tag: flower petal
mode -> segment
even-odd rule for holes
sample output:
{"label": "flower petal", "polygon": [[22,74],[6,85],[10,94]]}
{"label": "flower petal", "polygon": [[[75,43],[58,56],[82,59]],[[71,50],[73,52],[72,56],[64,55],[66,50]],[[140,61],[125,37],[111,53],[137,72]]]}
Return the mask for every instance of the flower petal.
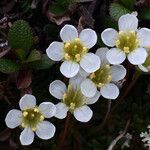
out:
{"label": "flower petal", "polygon": [[97,89],[95,84],[89,79],[85,79],[81,84],[81,91],[84,96],[92,98],[90,97],[93,97],[96,93]]}
{"label": "flower petal", "polygon": [[85,105],[81,107],[76,109],[75,110],[73,113],[75,118],[79,121],[82,122],[87,122],[92,118],[93,114],[92,110],[86,105]]}
{"label": "flower petal", "polygon": [[67,116],[68,108],[64,103],[59,103],[57,104],[56,105],[56,112],[55,117],[61,119],[63,119]]}
{"label": "flower petal", "polygon": [[56,80],[52,82],[49,87],[49,91],[51,95],[58,99],[62,99],[63,98],[63,94],[65,93],[67,88],[66,87],[66,86],[63,82],[59,80]]}
{"label": "flower petal", "polygon": [[36,106],[36,99],[33,95],[27,94],[26,94],[20,99],[19,104],[19,105],[22,111],[23,110],[32,108]]}
{"label": "flower petal", "polygon": [[118,22],[119,30],[122,31],[130,31],[128,30],[136,31],[138,26],[138,20],[136,16],[131,14],[127,14],[125,15],[124,15],[120,17]]}
{"label": "flower petal", "polygon": [[143,48],[138,48],[129,54],[128,55],[128,59],[131,64],[135,65],[139,65],[144,63],[147,57],[147,51]]}
{"label": "flower petal", "polygon": [[25,128],[21,133],[20,137],[20,141],[22,145],[26,145],[26,146],[31,144],[32,142],[33,144],[34,136],[35,136],[33,131],[29,128]]}
{"label": "flower petal", "polygon": [[93,96],[95,97],[90,98],[86,98],[86,104],[89,104],[87,105],[92,104],[93,104],[97,102],[100,96],[101,95],[99,91],[97,90],[95,95]]}
{"label": "flower petal", "polygon": [[22,112],[18,110],[14,109],[13,109],[9,111],[5,119],[5,122],[7,126],[8,127],[12,129],[15,128],[21,124],[22,120]]}
{"label": "flower petal", "polygon": [[111,66],[110,71],[112,79],[112,81],[117,81],[121,80],[126,76],[126,72],[127,72],[125,68],[121,65],[114,65],[116,66]]}
{"label": "flower petal", "polygon": [[56,112],[56,107],[53,103],[49,102],[44,102],[40,104],[39,107],[39,108],[41,112],[44,116],[45,118],[49,118],[53,117]]}
{"label": "flower petal", "polygon": [[78,34],[77,30],[74,26],[70,25],[66,25],[61,29],[60,34],[60,36],[64,43],[65,42],[69,42],[75,39],[76,38],[78,38]]}
{"label": "flower petal", "polygon": [[119,94],[119,90],[117,86],[114,84],[111,83],[107,84],[101,88],[101,93],[104,98],[109,99],[116,99],[117,98]]}
{"label": "flower petal", "polygon": [[110,47],[114,47],[115,45],[115,43],[118,38],[118,33],[115,29],[109,28],[107,29],[106,29],[102,32],[101,36],[102,40],[104,43],[106,45]]}
{"label": "flower petal", "polygon": [[88,53],[86,54],[82,57],[82,58],[80,62],[81,67],[88,73],[90,73],[94,72],[98,69],[99,69],[101,62],[98,56],[92,53]]}
{"label": "flower petal", "polygon": [[59,61],[63,59],[64,55],[64,44],[62,42],[58,42],[54,41],[56,42],[52,42],[46,50],[46,53],[48,57],[54,61]]}
{"label": "flower petal", "polygon": [[147,68],[143,65],[138,65],[139,69],[143,71],[144,72],[149,72],[149,69]]}
{"label": "flower petal", "polygon": [[78,63],[71,61],[65,61],[61,64],[60,69],[61,73],[66,77],[69,78],[73,77],[78,73],[80,68]]}
{"label": "flower petal", "polygon": [[36,135],[40,138],[46,140],[47,140],[53,137],[55,133],[56,129],[54,125],[48,121],[44,121],[40,123],[37,125]]}
{"label": "flower petal", "polygon": [[110,64],[112,64],[116,65],[120,64],[124,61],[126,57],[125,53],[120,50],[116,48],[114,48],[110,49],[107,53],[106,56]]}
{"label": "flower petal", "polygon": [[79,36],[79,37],[81,41],[85,46],[85,47],[90,48],[91,48],[96,44],[97,40],[97,36],[95,31],[91,29],[86,29],[82,30]]}
{"label": "flower petal", "polygon": [[143,47],[150,46],[150,29],[146,28],[141,28],[137,33],[137,34],[139,41],[140,46]]}
{"label": "flower petal", "polygon": [[97,49],[96,54],[97,55],[98,55],[101,61],[101,63],[102,65],[109,64],[108,59],[107,61],[106,55],[109,50],[107,47],[105,47]]}

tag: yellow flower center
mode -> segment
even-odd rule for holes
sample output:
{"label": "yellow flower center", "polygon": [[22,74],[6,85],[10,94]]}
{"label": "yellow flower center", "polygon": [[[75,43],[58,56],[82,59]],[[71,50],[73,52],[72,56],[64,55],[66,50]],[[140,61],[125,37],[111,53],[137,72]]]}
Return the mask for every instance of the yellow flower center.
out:
{"label": "yellow flower center", "polygon": [[36,131],[36,127],[38,123],[42,122],[44,119],[44,117],[37,107],[36,107],[29,109],[25,110],[21,113],[23,113],[22,124],[21,125],[24,129],[25,127],[29,127],[33,130],[31,131]]}
{"label": "yellow flower center", "polygon": [[116,47],[123,51],[127,54],[131,52],[137,48],[139,47],[139,43],[136,32],[135,31],[123,32],[125,31],[120,31],[119,33],[119,37],[117,41],[116,42]]}
{"label": "yellow flower center", "polygon": [[79,62],[81,58],[84,54],[88,52],[88,50],[81,42],[79,38],[76,38],[76,39],[70,42],[66,42],[64,45],[64,52],[65,50],[64,59],[67,60],[72,60],[78,62]]}
{"label": "yellow flower center", "polygon": [[74,89],[72,85],[69,85],[68,88],[67,92],[63,95],[63,103],[64,103],[69,107],[69,111],[72,113],[75,109],[80,107],[84,105],[85,103],[85,98],[81,92],[79,88],[79,90]]}
{"label": "yellow flower center", "polygon": [[108,83],[112,80],[112,78],[110,74],[110,65],[106,64],[108,65],[103,66],[95,72],[90,74],[89,77],[97,86],[98,87],[100,88],[101,87]]}

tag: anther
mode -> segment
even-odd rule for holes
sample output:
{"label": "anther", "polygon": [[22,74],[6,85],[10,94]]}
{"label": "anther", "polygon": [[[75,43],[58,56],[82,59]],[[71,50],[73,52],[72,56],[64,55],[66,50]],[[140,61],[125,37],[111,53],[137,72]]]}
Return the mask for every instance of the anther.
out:
{"label": "anther", "polygon": [[83,52],[86,52],[87,50],[87,48],[85,47],[83,47]]}
{"label": "anther", "polygon": [[34,108],[34,112],[38,112],[37,113],[40,111],[36,108]]}
{"label": "anther", "polygon": [[75,39],[76,42],[80,42],[80,39],[78,38]]}
{"label": "anther", "polygon": [[120,30],[119,35],[123,35],[124,33],[125,32],[121,31]]}
{"label": "anther", "polygon": [[25,124],[23,123],[21,123],[22,128],[25,128]]}
{"label": "anther", "polygon": [[28,112],[26,111],[25,112],[24,110],[23,115],[25,118],[28,114]]}
{"label": "anther", "polygon": [[75,57],[77,62],[80,61],[80,54],[76,54]]}
{"label": "anther", "polygon": [[116,42],[116,46],[119,46],[120,44],[120,40],[117,40]]}
{"label": "anther", "polygon": [[31,114],[31,117],[35,117],[35,115],[33,114]]}
{"label": "anther", "polygon": [[70,57],[68,53],[66,53],[64,57],[66,60],[70,60]]}
{"label": "anther", "polygon": [[110,69],[110,65],[108,63],[105,67],[108,69]]}
{"label": "anther", "polygon": [[99,83],[98,86],[101,87],[105,85],[103,83]]}
{"label": "anther", "polygon": [[65,92],[63,95],[63,100],[66,99],[67,95]]}
{"label": "anther", "polygon": [[112,78],[111,75],[108,75],[107,80],[110,81],[111,81]]}
{"label": "anther", "polygon": [[74,45],[74,49],[77,49],[77,45]]}
{"label": "anther", "polygon": [[91,73],[90,76],[91,80],[92,79],[96,77],[95,73]]}
{"label": "anther", "polygon": [[72,110],[74,110],[75,106],[75,103],[70,103],[70,107],[68,107]]}
{"label": "anther", "polygon": [[123,49],[125,53],[129,53],[130,51],[129,52],[129,47],[124,47]]}
{"label": "anther", "polygon": [[36,131],[36,128],[34,127],[33,126],[32,131]]}
{"label": "anther", "polygon": [[65,48],[68,48],[70,45],[70,43],[68,42],[66,43],[65,44]]}
{"label": "anther", "polygon": [[40,117],[40,121],[43,121],[44,120],[44,116],[42,114]]}

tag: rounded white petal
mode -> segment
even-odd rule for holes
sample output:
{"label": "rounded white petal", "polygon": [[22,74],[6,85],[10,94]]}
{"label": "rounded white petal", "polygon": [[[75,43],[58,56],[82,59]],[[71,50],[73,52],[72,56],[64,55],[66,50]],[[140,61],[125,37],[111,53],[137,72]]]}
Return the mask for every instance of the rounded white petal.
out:
{"label": "rounded white petal", "polygon": [[119,94],[119,90],[117,86],[114,84],[111,83],[107,84],[101,88],[101,94],[104,98],[109,99],[116,99],[117,98]]}
{"label": "rounded white petal", "polygon": [[13,109],[9,111],[5,119],[5,122],[7,126],[8,127],[12,129],[15,128],[21,124],[22,120],[22,112],[18,110],[14,109]]}
{"label": "rounded white petal", "polygon": [[139,69],[143,71],[144,72],[149,72],[149,69],[147,68],[143,65],[138,65]]}
{"label": "rounded white petal", "polygon": [[77,74],[81,75],[81,76],[86,78],[89,74],[90,73],[88,73],[83,69],[80,67],[79,73]]}
{"label": "rounded white petal", "polygon": [[68,108],[64,103],[59,103],[57,104],[56,105],[56,110],[55,117],[61,119],[63,119],[67,116]]}
{"label": "rounded white petal", "polygon": [[44,102],[40,104],[39,107],[39,108],[41,112],[44,116],[46,118],[50,118],[54,116],[56,112],[56,107],[53,103],[49,102]]}
{"label": "rounded white petal", "polygon": [[105,45],[112,47],[116,46],[115,45],[115,43],[118,38],[118,33],[115,29],[109,28],[107,29],[106,29],[102,32],[101,36],[102,40],[103,41]]}
{"label": "rounded white petal", "polygon": [[85,46],[85,47],[90,48],[91,48],[96,44],[97,40],[97,35],[95,31],[91,29],[86,29],[82,30],[79,36],[79,37],[81,41]]}
{"label": "rounded white petal", "polygon": [[85,105],[81,107],[76,109],[75,110],[73,113],[75,118],[79,121],[82,122],[87,122],[92,118],[93,114],[92,110],[86,105]]}
{"label": "rounded white petal", "polygon": [[107,52],[106,57],[110,64],[112,64],[116,65],[120,64],[124,61],[126,57],[125,53],[120,50],[116,48],[113,48],[111,49]]}
{"label": "rounded white petal", "polygon": [[40,123],[37,125],[36,135],[40,138],[46,140],[47,140],[53,137],[55,133],[56,129],[54,125],[48,121],[44,121]]}
{"label": "rounded white petal", "polygon": [[88,53],[86,54],[82,57],[82,58],[80,62],[81,67],[88,73],[90,73],[94,72],[99,69],[101,63],[100,58],[96,55],[92,53]]}
{"label": "rounded white petal", "polygon": [[77,74],[79,71],[80,67],[78,63],[71,61],[65,61],[61,64],[60,69],[61,73],[66,77],[69,78],[74,77],[76,74],[77,76]]}
{"label": "rounded white petal", "polygon": [[63,59],[64,55],[64,44],[61,42],[52,42],[46,50],[46,53],[48,57],[54,61],[59,61]]}
{"label": "rounded white petal", "polygon": [[20,139],[21,144],[26,146],[31,144],[32,142],[33,144],[34,136],[35,136],[33,131],[29,128],[26,128],[21,132]]}
{"label": "rounded white petal", "polygon": [[141,28],[137,33],[137,34],[139,41],[140,46],[143,47],[150,46],[150,29],[146,28]]}
{"label": "rounded white petal", "polygon": [[97,88],[95,84],[89,79],[85,79],[81,84],[81,91],[84,96],[92,98],[90,97],[92,97],[96,94]]}
{"label": "rounded white petal", "polygon": [[74,26],[70,25],[66,25],[61,29],[60,34],[60,36],[64,43],[65,42],[69,42],[75,39],[76,38],[78,38],[78,34],[77,30]]}
{"label": "rounded white petal", "polygon": [[128,55],[128,59],[131,64],[135,65],[139,65],[144,63],[147,57],[147,51],[143,48],[138,48],[129,54]]}
{"label": "rounded white petal", "polygon": [[138,26],[138,20],[136,16],[131,14],[127,14],[125,15],[124,15],[120,17],[118,22],[119,30],[122,31],[130,31],[128,30],[136,31]]}
{"label": "rounded white petal", "polygon": [[63,98],[63,94],[65,93],[67,88],[66,87],[66,86],[63,82],[59,80],[56,80],[52,82],[49,87],[49,91],[51,95],[58,99],[62,99]]}
{"label": "rounded white petal", "polygon": [[26,94],[20,99],[19,104],[19,105],[22,111],[23,110],[32,108],[36,106],[36,99],[33,95],[27,94]]}
{"label": "rounded white petal", "polygon": [[95,95],[93,96],[95,97],[90,98],[86,98],[86,104],[93,104],[97,102],[100,96],[101,95],[99,91],[97,90]]}
{"label": "rounded white petal", "polygon": [[109,64],[108,59],[107,61],[106,55],[109,50],[107,47],[105,47],[97,49],[96,54],[97,55],[98,55],[101,61],[101,63],[102,65]]}
{"label": "rounded white petal", "polygon": [[121,80],[126,76],[126,72],[127,72],[125,68],[121,65],[114,65],[116,66],[111,66],[110,70],[111,78],[112,76],[112,81],[117,81]]}

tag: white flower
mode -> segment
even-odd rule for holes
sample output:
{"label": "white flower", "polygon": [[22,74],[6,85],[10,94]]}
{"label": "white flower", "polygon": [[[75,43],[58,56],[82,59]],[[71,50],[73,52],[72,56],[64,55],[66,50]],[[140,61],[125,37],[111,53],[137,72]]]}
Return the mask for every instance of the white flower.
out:
{"label": "white flower", "polygon": [[40,107],[36,106],[36,100],[34,96],[29,94],[25,94],[20,100],[19,104],[21,111],[16,109],[13,109],[9,111],[5,119],[6,125],[10,128],[12,129],[17,127],[19,126],[24,129],[23,130],[21,133],[20,137],[20,141],[22,145],[29,145],[33,142],[35,134],[34,135],[34,131],[39,138],[47,140],[53,137],[56,129],[54,125],[48,121],[44,121],[45,118],[49,118],[53,117],[56,112],[56,108],[55,105],[49,102],[44,102],[39,105],[39,106]]}
{"label": "white flower", "polygon": [[146,28],[142,28],[138,29],[138,21],[137,17],[133,14],[127,14],[120,17],[118,23],[119,29],[119,33],[115,30],[111,28],[109,28],[103,31],[101,35],[103,41],[107,46],[112,47],[109,51],[108,50],[107,57],[108,61],[112,64],[121,64],[125,59],[127,57],[130,63],[134,65],[137,65],[142,64],[145,62],[147,55],[147,53],[144,47],[149,46],[150,46],[150,29]]}
{"label": "white flower", "polygon": [[106,58],[106,53],[108,52],[108,48],[101,48],[97,50],[96,54],[100,57],[101,61],[101,66],[97,71],[87,75],[86,79],[81,83],[81,90],[84,95],[88,97],[91,97],[96,94],[97,88],[100,89],[100,92],[103,97],[109,99],[115,99],[117,98],[119,94],[119,90],[118,87],[112,82],[116,82],[123,79],[125,77],[126,73],[126,69],[121,65],[112,65],[111,67],[107,59]]}
{"label": "white flower", "polygon": [[130,147],[130,143],[132,138],[132,135],[130,133],[126,133],[124,137],[125,140],[121,147],[123,149],[127,147],[129,148]]}
{"label": "white flower", "polygon": [[147,127],[149,130],[148,132],[142,132],[140,135],[141,138],[143,138],[142,141],[144,142],[144,146],[150,150],[150,130],[150,126]]}
{"label": "white flower", "polygon": [[63,62],[60,67],[60,70],[63,75],[69,78],[73,77],[79,72],[80,66],[87,72],[90,73],[97,70],[98,69],[100,65],[100,61],[98,57],[94,54],[92,53],[88,53],[89,49],[93,47],[96,44],[97,40],[97,36],[94,30],[90,29],[86,29],[82,30],[80,34],[78,36],[78,32],[77,30],[74,26],[70,25],[65,25],[61,30],[60,32],[60,36],[63,42],[59,42],[55,41],[51,43],[49,47],[47,48],[46,52],[49,58],[55,61],[63,61]]}
{"label": "white flower", "polygon": [[80,88],[80,84],[82,80],[82,78],[74,77],[69,80],[69,84],[68,87],[61,81],[60,80],[56,80],[51,83],[49,87],[49,91],[51,94],[51,95],[60,100],[62,101],[57,104],[56,105],[56,112],[55,117],[62,119],[66,117],[68,111],[73,114],[76,119],[81,122],[87,122],[92,118],[93,114],[93,113],[89,106],[86,105],[91,104],[92,104],[96,102],[99,98],[100,96],[100,92],[97,91],[94,97],[90,98],[85,97],[81,92]]}
{"label": "white flower", "polygon": [[150,47],[146,49],[148,54],[146,59],[144,63],[140,65],[138,65],[139,69],[143,71],[144,72],[149,72],[150,70]]}

